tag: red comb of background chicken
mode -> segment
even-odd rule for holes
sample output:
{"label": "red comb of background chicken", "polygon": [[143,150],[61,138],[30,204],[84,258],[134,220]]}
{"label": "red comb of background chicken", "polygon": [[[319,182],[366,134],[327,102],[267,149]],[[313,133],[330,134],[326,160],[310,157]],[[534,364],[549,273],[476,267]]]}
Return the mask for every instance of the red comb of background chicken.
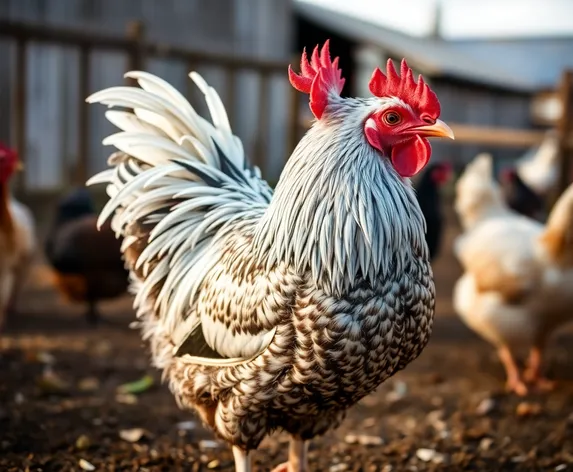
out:
{"label": "red comb of background chicken", "polygon": [[16,158],[17,156],[17,152],[11,148],[9,147],[4,143],[0,141],[0,158],[10,157],[12,158]]}
{"label": "red comb of background chicken", "polygon": [[320,119],[328,103],[328,95],[333,92],[340,96],[345,80],[341,77],[342,72],[338,67],[338,57],[331,62],[329,48],[329,39],[324,44],[319,55],[318,46],[315,47],[310,62],[307,57],[306,50],[303,51],[301,62],[301,74],[295,73],[289,65],[288,73],[290,82],[294,88],[301,92],[310,94],[310,109],[316,118]]}
{"label": "red comb of background chicken", "polygon": [[16,167],[18,159],[18,154],[14,149],[10,148],[2,142],[0,142],[0,181],[5,182],[11,175]]}
{"label": "red comb of background chicken", "polygon": [[431,169],[432,178],[437,185],[442,185],[449,180],[453,173],[453,167],[451,163],[447,162],[437,162],[432,170]]}
{"label": "red comb of background chicken", "polygon": [[401,99],[415,110],[419,114],[422,119],[427,118],[431,120],[437,119],[440,114],[440,104],[436,95],[425,82],[421,74],[417,83],[414,79],[412,70],[407,64],[404,58],[401,63],[401,71],[399,76],[391,59],[387,60],[387,71],[386,75],[378,68],[375,69],[369,84],[369,88],[373,95],[380,97],[385,97],[394,96]]}

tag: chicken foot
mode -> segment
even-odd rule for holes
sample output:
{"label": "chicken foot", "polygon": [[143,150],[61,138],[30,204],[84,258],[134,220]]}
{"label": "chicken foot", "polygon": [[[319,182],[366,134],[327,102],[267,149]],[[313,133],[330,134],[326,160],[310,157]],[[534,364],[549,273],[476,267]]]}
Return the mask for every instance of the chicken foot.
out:
{"label": "chicken foot", "polygon": [[309,472],[307,451],[308,453],[308,442],[296,437],[292,436],[290,441],[288,461],[274,468],[272,472]]}
{"label": "chicken foot", "polygon": [[17,303],[24,286],[27,277],[31,267],[32,259],[31,257],[27,257],[19,263],[14,272],[14,281],[7,307],[7,314],[14,314],[16,311]]}
{"label": "chicken foot", "polygon": [[511,392],[515,392],[518,396],[523,396],[528,393],[528,389],[524,382],[521,379],[519,370],[513,355],[507,346],[503,346],[498,349],[498,356],[506,371],[507,378],[506,385],[506,389]]}
{"label": "chicken foot", "polygon": [[246,451],[234,445],[232,449],[235,462],[235,472],[252,472],[252,462],[251,453]]}
{"label": "chicken foot", "polygon": [[89,325],[97,325],[100,321],[101,319],[97,305],[97,302],[93,300],[88,300],[88,304],[87,309],[85,313],[85,317]]}
{"label": "chicken foot", "polygon": [[536,344],[531,348],[527,362],[527,366],[523,376],[525,381],[535,386],[538,390],[545,391],[551,390],[555,387],[555,383],[541,375],[541,369],[543,354],[543,344]]}

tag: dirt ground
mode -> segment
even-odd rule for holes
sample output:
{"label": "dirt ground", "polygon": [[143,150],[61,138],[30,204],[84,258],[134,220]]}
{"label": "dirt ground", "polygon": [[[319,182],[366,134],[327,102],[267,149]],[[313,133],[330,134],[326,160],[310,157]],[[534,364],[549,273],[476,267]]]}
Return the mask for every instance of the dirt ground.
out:
{"label": "dirt ground", "polygon": [[[137,333],[127,327],[133,318],[128,297],[101,307],[107,321],[95,330],[85,324],[80,307],[63,304],[47,283],[45,270],[38,268],[35,285],[22,300],[20,314],[10,319],[5,335],[0,336],[0,471],[77,471],[81,470],[132,471],[233,471],[231,451],[205,431],[191,413],[180,411],[156,371],[149,367],[147,352]],[[550,346],[548,363],[549,375],[561,382],[555,392],[521,399],[503,393],[503,373],[492,349],[461,324],[450,307],[451,288],[460,271],[449,250],[453,228],[444,244],[444,252],[434,266],[439,297],[433,338],[421,357],[354,408],[341,428],[313,442],[310,452],[311,470],[332,472],[353,471],[573,471],[573,398],[571,334],[561,333]],[[256,471],[267,471],[287,458],[286,436],[278,434],[265,441],[256,455]],[[153,376],[154,384],[138,394],[117,393],[120,385],[140,379],[147,374]]]}

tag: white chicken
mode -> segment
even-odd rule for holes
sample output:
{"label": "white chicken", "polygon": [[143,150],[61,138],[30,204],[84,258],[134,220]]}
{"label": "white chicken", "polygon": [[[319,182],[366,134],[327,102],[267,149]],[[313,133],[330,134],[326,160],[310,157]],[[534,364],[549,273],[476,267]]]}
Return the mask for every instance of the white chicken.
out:
{"label": "white chicken", "polygon": [[493,179],[492,156],[487,153],[481,153],[476,156],[472,162],[468,164],[463,174],[456,183],[456,189],[455,210],[459,218],[464,231],[468,231],[484,220],[498,216],[514,215],[505,202],[500,188]]}
{"label": "white chicken", "polygon": [[29,209],[11,196],[9,189],[9,179],[19,167],[18,157],[15,151],[0,143],[0,329],[4,323],[7,313],[13,311],[19,295],[29,271],[32,262],[36,247],[34,219]]}
{"label": "white chicken", "polygon": [[517,173],[523,182],[538,195],[542,197],[546,197],[556,184],[558,176],[558,142],[557,135],[554,130],[546,131],[544,139],[540,145],[531,149],[517,162],[516,167]]}
{"label": "white chicken", "polygon": [[[466,232],[455,242],[455,252],[465,271],[454,288],[454,307],[467,325],[496,347],[507,374],[507,388],[522,396],[528,392],[528,383],[540,388],[549,388],[553,384],[541,376],[542,353],[551,332],[571,319],[570,307],[573,302],[573,234],[571,230],[573,213],[573,185],[562,195],[554,208],[546,226],[511,211],[504,203],[499,189],[491,174],[491,156],[480,155],[470,164],[456,185],[456,209]],[[516,353],[521,348],[530,349],[527,367],[522,376],[516,364]]]}

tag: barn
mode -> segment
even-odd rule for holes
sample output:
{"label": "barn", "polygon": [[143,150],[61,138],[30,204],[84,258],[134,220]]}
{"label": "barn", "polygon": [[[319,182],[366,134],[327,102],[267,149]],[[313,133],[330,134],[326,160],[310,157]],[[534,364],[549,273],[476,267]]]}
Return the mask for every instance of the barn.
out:
{"label": "barn", "polygon": [[[531,119],[530,108],[532,99],[541,88],[538,82],[526,74],[516,74],[511,69],[489,60],[480,47],[483,42],[459,43],[442,39],[437,33],[431,38],[414,37],[320,6],[301,1],[295,3],[295,49],[311,48],[331,37],[331,50],[334,55],[338,55],[347,81],[344,93],[352,95],[368,95],[367,84],[373,69],[382,64],[389,58],[398,60],[404,57],[415,71],[424,75],[440,98],[443,120],[462,125],[475,125],[524,129],[535,128],[536,124]],[[454,143],[436,142],[433,146],[433,155],[439,159],[447,159],[461,164],[470,160],[479,152],[485,151],[492,152],[496,158],[509,159],[521,155],[525,149],[520,148],[486,146],[458,140]],[[439,31],[438,22],[434,30]]]}

